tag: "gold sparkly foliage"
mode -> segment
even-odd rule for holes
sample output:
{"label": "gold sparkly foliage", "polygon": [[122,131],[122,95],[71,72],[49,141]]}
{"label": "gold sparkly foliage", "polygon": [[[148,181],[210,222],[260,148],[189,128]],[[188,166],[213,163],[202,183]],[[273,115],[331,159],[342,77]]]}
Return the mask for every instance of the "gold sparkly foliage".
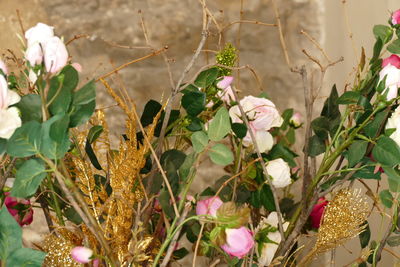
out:
{"label": "gold sparkly foliage", "polygon": [[71,258],[71,249],[80,244],[79,243],[79,238],[70,232],[68,231],[63,231],[63,233],[58,236],[51,234],[46,237],[41,247],[43,251],[47,253],[43,263],[43,267],[77,267],[82,266]]}
{"label": "gold sparkly foliage", "polygon": [[325,210],[322,223],[319,229],[315,246],[310,253],[306,256],[302,262],[306,263],[313,259],[317,254],[325,252],[335,248],[343,244],[348,240],[360,234],[364,229],[363,223],[365,222],[368,216],[368,204],[365,199],[361,194],[361,190],[341,189],[335,196],[332,201],[330,201]]}

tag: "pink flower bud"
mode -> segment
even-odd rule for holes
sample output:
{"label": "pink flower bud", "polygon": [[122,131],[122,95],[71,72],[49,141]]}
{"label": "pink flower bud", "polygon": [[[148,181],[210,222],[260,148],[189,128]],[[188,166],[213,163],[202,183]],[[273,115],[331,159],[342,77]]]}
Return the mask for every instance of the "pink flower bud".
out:
{"label": "pink flower bud", "polygon": [[198,201],[196,209],[196,214],[199,215],[211,215],[215,217],[218,209],[223,203],[221,199],[218,197],[212,197],[207,199],[199,201]]}
{"label": "pink flower bud", "polygon": [[325,208],[328,203],[328,201],[323,197],[321,197],[313,208],[310,214],[311,225],[312,227],[317,229],[320,227],[320,223],[321,223],[324,211]]}
{"label": "pink flower bud", "polygon": [[62,69],[67,63],[68,57],[68,53],[64,44],[59,37],[53,37],[49,39],[48,39],[44,45],[44,60],[47,72],[54,73],[56,73]]}
{"label": "pink flower bud", "polygon": [[242,227],[235,229],[227,229],[225,230],[226,236],[226,243],[220,247],[226,252],[226,253],[232,256],[235,256],[239,258],[243,258],[251,249],[254,245],[254,241],[252,232],[248,229],[246,227],[242,226]]}
{"label": "pink flower bud", "polygon": [[382,64],[382,68],[386,67],[388,64],[392,64],[390,65],[397,67],[395,68],[400,68],[400,57],[394,54],[392,54],[392,55],[384,59],[383,58]]}
{"label": "pink flower bud", "polygon": [[302,122],[302,117],[301,113],[297,112],[295,113],[294,113],[289,122],[295,127],[296,127],[296,128],[301,126]]}
{"label": "pink flower bud", "polygon": [[74,62],[76,63],[72,63],[71,66],[75,68],[77,72],[81,73],[82,71],[82,66],[78,63]]}
{"label": "pink flower bud", "polygon": [[392,18],[392,24],[395,25],[400,24],[400,9],[398,10],[394,12],[393,11]]}
{"label": "pink flower bud", "polygon": [[[33,209],[32,209],[30,201],[26,199],[21,199],[9,196],[10,192],[5,193],[6,197],[4,203],[10,213],[18,223],[21,226],[28,225],[32,223],[33,219]],[[24,209],[21,210],[21,205]]]}
{"label": "pink flower bud", "polygon": [[217,87],[224,90],[224,89],[228,88],[231,84],[233,80],[233,77],[231,76],[223,76],[223,80],[222,78],[217,84]]}
{"label": "pink flower bud", "polygon": [[35,43],[43,43],[45,40],[54,36],[54,32],[53,27],[47,25],[43,23],[38,23],[36,26],[32,27],[25,32],[25,39],[26,37],[28,43],[28,47]]}
{"label": "pink flower bud", "polygon": [[76,246],[78,247],[74,247],[71,251],[71,255],[73,259],[79,263],[89,263],[91,260],[92,255],[93,257],[93,252],[91,249],[81,246]]}
{"label": "pink flower bud", "polygon": [[4,61],[2,60],[0,60],[0,68],[6,76],[7,74],[8,76],[8,70],[6,65]]}

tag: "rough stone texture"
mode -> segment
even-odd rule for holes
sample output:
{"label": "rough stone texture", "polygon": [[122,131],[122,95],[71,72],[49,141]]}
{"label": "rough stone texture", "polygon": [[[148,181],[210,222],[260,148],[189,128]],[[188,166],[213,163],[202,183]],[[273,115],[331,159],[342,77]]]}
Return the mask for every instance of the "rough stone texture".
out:
{"label": "rough stone texture", "polygon": [[[80,62],[83,67],[83,76],[91,79],[106,73],[119,65],[149,53],[149,49],[124,49],[112,46],[107,41],[129,46],[146,46],[138,13],[140,9],[144,17],[151,45],[157,49],[165,46],[169,47],[167,55],[170,60],[175,83],[190,58],[200,39],[202,20],[201,6],[197,0],[101,0],[91,1],[37,0],[33,1],[21,0],[7,0],[2,2],[0,12],[1,29],[0,42],[1,53],[5,53],[7,47],[18,53],[20,49],[20,44],[13,34],[19,31],[19,25],[14,12],[16,8],[20,9],[25,29],[41,21],[55,26],[56,34],[61,35],[67,40],[78,34],[86,34],[90,37],[76,40],[68,46],[74,62]],[[285,62],[277,28],[244,23],[241,27],[240,50],[240,65],[252,65],[262,82],[262,90],[267,92],[281,110],[290,106],[303,112],[303,92],[300,76],[291,72]],[[307,61],[300,49],[305,48],[311,53],[316,53],[310,42],[299,34],[302,28],[317,39],[322,36],[320,31],[321,1],[315,0],[284,0],[277,1],[282,21],[284,33],[293,67],[300,65]],[[136,103],[140,112],[149,98],[160,100],[167,97],[170,89],[167,71],[162,56],[157,56],[132,65],[120,71],[123,82]],[[275,23],[275,16],[269,0],[244,0],[243,18],[247,20],[256,20],[268,23]],[[240,12],[240,1],[224,0],[214,0],[207,3],[220,25],[226,25],[230,22],[239,20]],[[258,95],[261,91],[252,73],[244,69],[240,74],[241,82],[237,85],[241,91],[241,95],[253,94]],[[199,175],[198,183],[194,187],[198,193],[213,182],[225,172],[216,168],[211,172],[205,167]],[[122,132],[124,123],[117,109],[110,107],[108,119],[116,135]],[[98,107],[112,106],[113,102],[99,83],[98,90]],[[237,44],[238,23],[225,31],[223,41]],[[216,26],[211,26],[211,36],[205,48],[212,50],[219,50]],[[200,67],[208,62],[204,53],[187,78],[192,77]],[[213,53],[208,53],[209,62],[213,61]],[[113,82],[115,87],[119,82]],[[300,142],[298,149],[302,146]]]}

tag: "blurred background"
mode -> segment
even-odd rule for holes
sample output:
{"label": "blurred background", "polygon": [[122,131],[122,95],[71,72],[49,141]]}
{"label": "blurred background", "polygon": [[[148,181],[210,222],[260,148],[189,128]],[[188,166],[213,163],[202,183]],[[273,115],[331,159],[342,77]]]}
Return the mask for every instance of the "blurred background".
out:
{"label": "blurred background", "polygon": [[[22,44],[16,33],[22,34],[16,10],[18,9],[24,30],[41,22],[54,26],[56,34],[64,37],[66,41],[80,35],[85,36],[75,40],[67,46],[74,62],[79,62],[83,68],[83,76],[86,80],[98,77],[127,62],[151,53],[150,44],[155,50],[168,46],[167,55],[175,83],[190,59],[201,37],[202,19],[201,3],[197,0],[94,0],[90,1],[70,0],[2,0],[0,4],[0,52],[5,59],[10,56],[10,50],[18,56],[22,55]],[[353,80],[353,69],[358,63],[363,46],[368,59],[371,55],[374,39],[371,28],[376,24],[386,24],[391,12],[400,8],[400,2],[396,0],[276,0],[281,18],[283,33],[292,67],[306,64],[311,82],[318,86],[318,66],[312,62],[302,53],[303,49],[326,64],[320,51],[299,31],[303,30],[317,41],[333,61],[343,56],[344,60],[328,70],[317,102],[315,115],[319,113],[321,104],[327,96],[332,85],[336,83],[340,94]],[[240,71],[240,82],[235,72],[236,85],[242,96],[249,94],[257,95],[265,91],[282,111],[290,107],[304,114],[304,99],[301,78],[298,74],[291,72],[285,60],[277,28],[249,23],[237,23],[225,28],[228,24],[242,20],[257,21],[265,23],[276,23],[274,11],[271,0],[212,0],[205,3],[223,31],[222,45],[229,41],[240,49],[240,65],[251,65],[261,82],[261,88],[253,74],[247,69]],[[162,100],[168,97],[170,86],[167,69],[162,56],[155,56],[120,70],[120,80],[110,80],[118,87],[123,82],[140,111],[149,99]],[[218,38],[218,29],[211,24],[209,41],[188,78],[192,77],[200,67],[214,60],[214,52],[221,48]],[[359,241],[355,240],[337,251],[335,266],[344,266],[359,256]],[[118,116],[118,109],[108,108],[108,120],[117,137],[123,130],[124,120]],[[40,240],[39,232],[47,228],[35,219],[33,224],[24,233],[28,240]],[[198,187],[200,192],[222,174],[223,170],[216,169],[212,174],[204,173]],[[99,83],[98,88],[98,107],[108,107],[114,104]],[[379,219],[372,221],[372,231],[377,231],[386,225]],[[394,266],[395,262],[384,253],[382,266]],[[318,266],[327,265],[330,257],[326,256]],[[304,142],[300,141],[297,146],[299,153]],[[143,23],[147,32],[147,42],[143,32]]]}

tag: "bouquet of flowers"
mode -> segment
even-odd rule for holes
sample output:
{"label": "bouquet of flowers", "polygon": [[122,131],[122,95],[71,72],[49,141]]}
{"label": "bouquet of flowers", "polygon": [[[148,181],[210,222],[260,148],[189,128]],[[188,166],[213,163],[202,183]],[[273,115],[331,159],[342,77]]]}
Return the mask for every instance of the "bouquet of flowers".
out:
{"label": "bouquet of flowers", "polygon": [[[398,104],[400,79],[400,10],[393,13],[388,25],[376,25],[373,30],[376,40],[371,58],[362,53],[353,85],[343,91],[333,87],[318,117],[314,117],[314,103],[319,90],[309,85],[306,66],[290,68],[300,74],[304,83],[306,113],[302,115],[290,108],[280,112],[267,94],[240,96],[235,86],[235,71],[249,67],[237,65],[238,50],[229,42],[217,52],[213,63],[200,68],[193,77],[187,77],[208,37],[210,24],[215,23],[205,9],[202,38],[191,60],[176,83],[172,79],[171,92],[167,101],[149,100],[139,115],[134,101],[123,87],[116,89],[108,79],[127,64],[85,84],[79,82],[80,64],[72,62],[63,39],[55,35],[53,27],[40,23],[24,32],[24,57],[0,61],[0,204],[0,266],[127,266],[168,266],[173,262],[182,260],[195,267],[201,255],[212,266],[225,262],[230,266],[306,266],[323,253],[333,250],[359,235],[362,250],[354,262],[360,266],[375,265],[380,261],[383,249],[400,245],[398,225],[400,180],[400,108]],[[114,133],[119,136],[118,145],[111,141],[105,109],[96,109],[96,87],[105,89],[125,115],[125,133]],[[49,231],[42,241],[31,248],[22,247],[22,228],[33,221],[34,206],[43,210]],[[199,170],[210,168],[210,164],[221,167],[226,174],[202,191],[192,190],[194,179],[200,179]],[[390,217],[387,227],[376,240],[372,240],[368,219],[375,207],[382,217]],[[299,128],[305,129],[304,150],[295,152],[296,134]],[[320,67],[322,78],[327,68],[337,63],[328,59],[326,65],[306,53],[309,58]],[[300,245],[299,238],[307,238],[310,234],[316,237],[309,249]],[[365,182],[368,178],[378,185],[375,192]],[[164,48],[153,52],[150,57],[164,52]],[[364,195],[358,187],[361,183],[367,191]],[[281,24],[277,15],[277,25],[280,31]],[[9,71],[11,62],[15,69]]]}

